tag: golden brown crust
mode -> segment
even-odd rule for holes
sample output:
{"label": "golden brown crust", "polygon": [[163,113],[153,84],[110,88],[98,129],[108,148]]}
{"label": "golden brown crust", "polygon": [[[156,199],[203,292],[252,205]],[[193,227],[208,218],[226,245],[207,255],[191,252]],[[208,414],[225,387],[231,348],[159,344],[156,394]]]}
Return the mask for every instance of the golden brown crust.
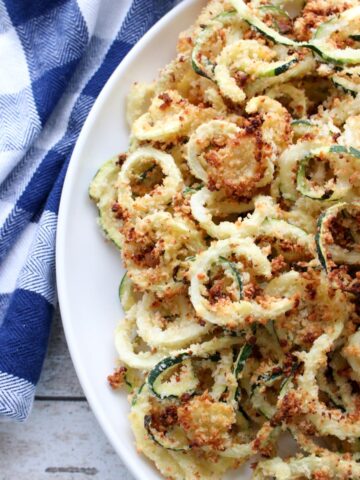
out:
{"label": "golden brown crust", "polygon": [[112,373],[113,374],[108,375],[107,379],[109,384],[112,389],[118,389],[124,384],[125,380],[125,375],[127,371],[127,367],[122,366],[118,368]]}
{"label": "golden brown crust", "polygon": [[[214,138],[210,148],[205,155],[205,159],[207,163],[208,181],[208,188],[211,190],[224,190],[229,197],[250,198],[257,189],[257,185],[263,176],[267,168],[266,155],[267,146],[263,141],[260,128],[261,122],[260,118],[254,118],[248,126],[231,139],[227,139],[221,136]],[[251,175],[247,174],[249,169],[251,170]]]}
{"label": "golden brown crust", "polygon": [[294,30],[297,41],[307,41],[311,38],[313,33],[316,28],[333,16],[346,10],[352,6],[352,2],[341,0],[308,0],[302,12],[301,17],[297,18],[295,22]]}
{"label": "golden brown crust", "polygon": [[210,395],[206,391],[200,396],[195,397],[187,403],[179,407],[177,414],[178,414],[179,423],[184,429],[193,447],[198,447],[209,446],[216,450],[220,450],[224,449],[229,438],[228,435],[232,425],[235,423],[235,415],[231,406],[221,402],[214,401]]}
{"label": "golden brown crust", "polygon": [[[176,189],[160,204],[155,200],[147,211],[130,211],[115,197],[110,207],[111,215],[121,220],[122,253],[135,299],[116,335],[120,359],[129,367],[128,380],[138,368],[145,383],[134,392],[131,418],[139,449],[154,461],[163,474],[176,480],[219,480],[225,470],[239,466],[254,454],[259,454],[258,470],[270,464],[277,468],[261,477],[331,479],[345,460],[355,465],[353,453],[360,450],[349,429],[360,428],[360,375],[354,366],[360,357],[357,333],[360,325],[360,272],[328,255],[328,268],[323,268],[315,240],[317,220],[324,211],[339,200],[315,199],[301,187],[300,168],[318,147],[304,174],[313,191],[339,178],[346,184],[340,201],[352,202],[360,196],[360,180],[357,155],[335,154],[339,161],[330,162],[329,145],[360,147],[357,136],[360,101],[335,86],[333,74],[341,72],[307,47],[279,45],[236,15],[215,16],[235,9],[229,0],[211,0],[193,26],[179,36],[177,57],[161,71],[158,80],[138,95],[131,133],[130,156],[139,149],[155,149],[172,157],[179,178]],[[289,2],[244,1],[270,27],[295,40],[308,41],[321,24],[360,2],[356,0],[307,0],[299,17],[291,19],[275,8],[259,10],[259,6],[286,8]],[[133,200],[155,198],[170,176],[149,161],[128,175]],[[350,251],[360,232],[353,234],[338,220],[333,218],[323,239],[328,247],[337,246]],[[301,446],[300,454],[277,462],[279,434],[289,430]],[[224,49],[243,41],[254,46],[253,59],[256,66],[247,68],[248,59],[226,57]],[[329,42],[339,48],[358,45],[345,31],[333,33]],[[121,367],[107,378],[113,389],[125,383],[126,367]],[[285,62],[292,56],[294,63],[270,71],[265,64],[276,57]],[[303,462],[304,475],[288,473],[296,461]],[[322,435],[322,429],[335,424],[338,419],[336,435]],[[328,469],[330,453],[335,451],[334,472]],[[309,462],[314,456],[324,456],[324,465]],[[186,338],[188,327],[202,332]],[[234,253],[241,242],[245,244],[243,254]],[[118,166],[125,163],[127,154],[119,156]],[[325,446],[317,446],[318,439],[324,440]],[[360,214],[353,221],[360,223]]]}

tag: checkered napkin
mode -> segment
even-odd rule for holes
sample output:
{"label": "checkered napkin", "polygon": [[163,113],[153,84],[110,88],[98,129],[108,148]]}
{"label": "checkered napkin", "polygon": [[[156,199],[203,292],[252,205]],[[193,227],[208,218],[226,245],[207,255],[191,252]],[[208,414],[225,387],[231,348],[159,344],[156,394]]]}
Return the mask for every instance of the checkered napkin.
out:
{"label": "checkered napkin", "polygon": [[55,239],[58,209],[62,186],[69,159],[80,130],[97,96],[110,75],[125,55],[151,25],[175,4],[175,0],[0,0],[0,416],[23,421],[29,413],[46,350],[51,317],[56,300],[55,277]]}

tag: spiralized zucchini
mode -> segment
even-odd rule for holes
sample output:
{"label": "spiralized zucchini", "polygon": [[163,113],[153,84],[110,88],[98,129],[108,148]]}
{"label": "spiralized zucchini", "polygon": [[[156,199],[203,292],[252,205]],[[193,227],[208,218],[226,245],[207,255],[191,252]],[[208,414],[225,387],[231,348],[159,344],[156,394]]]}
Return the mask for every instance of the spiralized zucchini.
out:
{"label": "spiralized zucchini", "polygon": [[137,325],[139,334],[146,343],[152,347],[177,348],[184,347],[200,338],[209,332],[212,327],[208,324],[203,324],[196,319],[196,315],[188,299],[185,295],[180,295],[167,301],[165,300],[159,301],[154,295],[149,293],[144,295],[137,309]]}
{"label": "spiralized zucchini", "polygon": [[241,72],[246,80],[244,85],[257,79],[267,77],[279,77],[279,82],[282,82],[282,75],[288,72],[287,79],[291,76],[291,71],[300,59],[296,53],[289,54],[287,48],[281,45],[271,48],[261,44],[255,40],[240,40],[225,47],[217,59],[217,64],[214,70],[214,77],[223,95],[231,100],[235,103],[242,103],[246,97],[244,90],[237,85],[233,72]]}
{"label": "spiralized zucchini", "polygon": [[355,98],[360,91],[360,76],[359,78],[360,71],[360,67],[356,66],[357,67],[347,68],[335,73],[332,77],[332,80],[335,86],[342,90],[346,93],[350,93]]}
{"label": "spiralized zucchini", "polygon": [[247,24],[239,18],[235,10],[231,10],[223,12],[212,19],[206,24],[201,26],[201,29],[195,40],[195,45],[192,51],[192,66],[196,73],[205,77],[213,80],[217,54],[221,52],[225,44],[234,42],[237,39],[242,38],[244,33],[248,28]]}
{"label": "spiralized zucchini", "polygon": [[123,218],[120,206],[117,202],[117,195],[116,182],[120,170],[119,157],[115,156],[104,164],[97,172],[92,181],[89,188],[89,197],[96,203],[99,213],[99,223],[105,235],[119,248],[121,248],[123,240],[122,234],[120,230],[123,225]]}
{"label": "spiralized zucchini", "polygon": [[206,124],[200,126],[191,136],[187,145],[187,161],[192,172],[196,177],[204,182],[208,182],[208,175],[206,171],[207,161],[206,163],[206,158],[202,158],[203,151],[209,148],[214,137],[223,136],[222,141],[219,146],[226,145],[227,141],[235,140],[237,134],[241,132],[240,128],[236,124],[219,120],[214,120]]}
{"label": "spiralized zucchini", "polygon": [[308,108],[308,100],[305,93],[304,89],[298,88],[291,84],[283,84],[274,86],[266,90],[266,96],[274,99],[279,101],[283,100],[285,104],[288,108],[291,114],[295,118],[300,118],[306,116]]}
{"label": "spiralized zucchini", "polygon": [[272,147],[274,157],[275,156],[286,148],[291,141],[290,116],[287,110],[277,101],[265,96],[259,96],[251,99],[246,106],[246,112],[249,114],[260,114],[262,118],[263,122],[261,129],[264,140]]}
{"label": "spiralized zucchini", "polygon": [[329,277],[336,285],[339,289],[356,293],[360,293],[360,249],[359,245],[360,237],[360,202],[352,203],[340,203],[329,208],[319,217],[318,224],[318,230],[316,238],[319,259],[323,267],[326,271]]}
{"label": "spiralized zucchini", "polygon": [[[277,217],[279,213],[270,196],[261,196],[255,197],[253,202],[237,202],[228,200],[224,202],[224,194],[221,192],[211,192],[206,188],[202,188],[191,196],[190,202],[192,215],[199,223],[204,230],[212,237],[218,239],[223,239],[236,236],[244,237],[251,236],[255,236],[261,228],[267,216]],[[226,220],[222,220],[221,216],[227,216],[234,217],[234,221]],[[214,217],[220,216],[220,222],[215,224]]]}
{"label": "spiralized zucchini", "polygon": [[136,312],[137,308],[135,304],[129,311],[123,322],[117,327],[115,334],[115,344],[120,360],[130,367],[142,370],[150,370],[156,363],[160,361],[164,354],[160,352],[152,353],[149,349],[145,351],[136,352],[134,348],[134,336],[136,340]]}
{"label": "spiralized zucchini", "polygon": [[247,97],[250,98],[253,96],[260,94],[266,89],[279,84],[284,84],[293,80],[300,80],[308,75],[310,76],[314,71],[316,67],[316,63],[312,55],[302,51],[298,61],[282,74],[278,76],[259,78],[253,82],[250,82],[245,88]]}
{"label": "spiralized zucchini", "polygon": [[131,88],[130,92],[128,96],[127,109],[127,122],[130,128],[134,121],[138,119],[141,115],[145,113],[150,105],[152,99],[154,95],[154,85],[145,83],[134,83]]}
{"label": "spiralized zucchini", "polygon": [[[164,152],[149,147],[138,149],[128,156],[121,168],[118,178],[118,203],[131,215],[143,215],[166,206],[170,202],[175,194],[180,191],[182,183],[182,177],[180,172],[172,157]],[[142,187],[146,190],[146,186],[152,175],[156,179],[155,167],[159,167],[165,178],[160,180],[161,184],[150,185],[151,190],[147,193],[141,194]],[[137,190],[138,196],[134,198],[134,194],[132,186],[133,181]]]}
{"label": "spiralized zucchini", "polygon": [[[339,321],[335,325],[332,332],[321,336],[315,341],[311,350],[306,354],[302,353],[302,358],[304,362],[304,373],[299,378],[299,392],[304,400],[302,408],[307,413],[307,417],[321,435],[334,435],[341,440],[348,438],[355,438],[359,437],[360,427],[360,422],[355,420],[357,415],[352,414],[344,415],[342,411],[338,409],[328,409],[318,398],[318,393],[319,389],[315,381],[315,375],[317,370],[326,360],[326,355],[341,332],[343,327],[343,322]],[[344,311],[339,308],[337,314],[341,320],[344,316]]]}
{"label": "spiralized zucchini", "polygon": [[316,150],[317,148],[321,148],[316,141],[303,141],[291,146],[283,153],[279,159],[279,164],[280,170],[279,174],[280,190],[283,197],[287,200],[295,201],[301,193],[297,187],[297,174],[299,170],[299,165],[302,160],[305,161],[311,157],[311,152]]}
{"label": "spiralized zucchini", "polygon": [[[195,109],[187,100],[182,97],[175,91],[169,90],[153,98],[150,106],[147,112],[142,115],[133,123],[132,130],[132,135],[137,139],[141,141],[170,141],[185,133],[190,124],[192,115]],[[184,116],[184,108],[186,112]]]}
{"label": "spiralized zucchini", "polygon": [[118,287],[119,316],[124,315],[114,333],[118,360],[116,371],[108,377],[112,389],[125,384],[131,405],[130,420],[138,451],[148,457],[168,480],[218,480],[249,461],[252,470],[234,473],[234,478],[294,480],[311,479],[360,480],[360,193],[360,0],[210,0],[193,26],[179,36],[176,57],[151,84],[136,83],[129,93],[127,116],[131,131],[128,151],[107,161],[95,176],[88,193],[99,209],[99,224],[118,247],[127,270]]}
{"label": "spiralized zucchini", "polygon": [[[192,214],[195,219],[208,234],[214,238],[223,239],[240,234],[241,227],[249,222],[240,218],[233,222],[223,220],[218,224],[214,223],[213,218],[218,214],[228,215],[247,214],[253,210],[253,202],[237,202],[226,200],[221,202],[223,195],[219,192],[211,192],[205,187],[192,195],[190,202]],[[209,206],[212,207],[213,213],[209,210]]]}
{"label": "spiralized zucchini", "polygon": [[306,457],[294,458],[287,462],[278,457],[270,460],[266,460],[260,463],[255,470],[253,478],[256,480],[266,480],[271,479],[282,480],[286,480],[290,478],[304,478],[308,479],[315,478],[314,475],[322,475],[324,478],[336,480],[346,480],[350,478],[356,478],[360,476],[360,465],[355,461],[339,458],[337,455],[330,454],[322,456],[311,455]]}
{"label": "spiralized zucchini", "polygon": [[192,173],[206,184],[210,190],[218,190],[223,189],[236,195],[246,197],[257,189],[266,185],[271,181],[274,169],[271,157],[265,150],[262,137],[239,127],[235,123],[219,120],[213,120],[200,126],[191,136],[187,145],[187,160]]}
{"label": "spiralized zucchini", "polygon": [[[280,297],[264,295],[259,294],[259,301],[244,298],[244,289],[256,276],[266,279],[271,276],[271,268],[270,263],[265,254],[251,240],[232,238],[215,243],[204,252],[199,254],[191,266],[191,283],[189,291],[191,301],[198,315],[209,322],[229,328],[239,328],[254,320],[267,320],[278,316],[293,308],[293,298]],[[223,277],[220,284],[215,284],[215,294],[212,293],[212,288],[206,288],[206,284],[210,282],[211,269],[223,267]],[[232,284],[227,285],[229,278]]]}
{"label": "spiralized zucchini", "polygon": [[348,173],[344,159],[345,155],[351,154],[337,145],[325,148],[322,147],[311,151],[308,156],[300,160],[297,172],[297,189],[301,194],[313,199],[322,200],[338,200],[347,196],[351,188],[351,184],[348,181]]}
{"label": "spiralized zucchini", "polygon": [[326,61],[337,64],[348,64],[352,65],[360,63],[360,55],[355,45],[349,47],[349,41],[353,40],[353,44],[356,43],[356,38],[360,15],[360,6],[358,5],[346,10],[336,17],[331,18],[330,20],[321,24],[316,31],[312,39],[309,41],[308,46],[313,49],[316,53]]}
{"label": "spiralized zucchini", "polygon": [[133,226],[128,225],[124,232],[123,256],[128,270],[129,277],[140,291],[148,290],[155,292],[159,295],[170,295],[184,290],[184,277],[190,265],[190,258],[204,247],[201,233],[192,227],[191,223],[179,216],[173,216],[167,212],[157,212],[142,218],[137,218]]}

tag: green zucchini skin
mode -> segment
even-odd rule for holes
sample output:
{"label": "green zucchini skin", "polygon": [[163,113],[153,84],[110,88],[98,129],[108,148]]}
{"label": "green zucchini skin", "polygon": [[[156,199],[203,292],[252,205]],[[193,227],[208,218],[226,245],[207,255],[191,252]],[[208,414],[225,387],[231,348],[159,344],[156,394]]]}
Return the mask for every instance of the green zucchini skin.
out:
{"label": "green zucchini skin", "polygon": [[126,272],[123,276],[119,285],[119,297],[121,304],[122,302],[122,297],[123,297],[125,292],[124,291],[126,287],[126,283],[128,279],[127,274]]}
{"label": "green zucchini skin", "polygon": [[[333,206],[329,208],[319,216],[317,224],[317,230],[315,238],[316,246],[320,262],[325,271],[328,272],[329,270],[326,251],[324,244],[323,245],[326,226],[325,225],[326,221],[334,215],[345,209],[352,204],[342,203]],[[359,207],[360,210],[360,204]]]}
{"label": "green zucchini skin", "polygon": [[280,387],[280,394],[283,393],[284,389],[290,380],[293,379],[296,373],[300,366],[300,364],[296,362],[293,364],[289,375],[285,377]]}
{"label": "green zucchini skin", "polygon": [[[281,366],[275,367],[273,369],[258,376],[255,382],[251,387],[250,401],[258,392],[261,396],[261,393],[256,391],[264,385],[269,384],[270,387],[273,382],[282,379],[279,389],[278,395],[284,395],[286,387],[289,381],[293,379],[299,367],[299,365],[296,361],[292,366],[290,373],[286,374]],[[272,407],[264,401],[264,406],[258,410],[267,420],[270,420],[272,416],[271,409]]]}
{"label": "green zucchini skin", "polygon": [[147,379],[147,383],[152,393],[160,399],[169,398],[175,399],[179,397],[171,394],[166,396],[160,395],[156,388],[156,382],[162,375],[165,372],[170,368],[180,364],[185,360],[192,357],[189,353],[184,353],[178,355],[174,357],[167,357],[160,361],[150,372]]}
{"label": "green zucchini skin", "polygon": [[359,159],[360,159],[360,150],[357,149],[353,147],[350,147],[349,149],[349,153],[355,157]]}
{"label": "green zucchini skin", "polygon": [[298,63],[298,59],[296,58],[284,63],[283,65],[274,69],[274,73],[273,76],[277,76],[282,74],[289,70],[291,67],[297,63]]}
{"label": "green zucchini skin", "polygon": [[276,19],[276,17],[280,17],[287,20],[291,20],[290,16],[288,15],[286,11],[281,8],[274,5],[266,5],[259,7],[259,9],[258,9],[260,13],[273,13],[275,18],[274,17],[273,26],[275,22],[278,31],[280,32],[280,29]]}
{"label": "green zucchini skin", "polygon": [[306,44],[302,45],[308,48],[309,48],[318,55],[324,60],[328,63],[332,63],[332,64],[341,66],[348,65],[356,65],[360,63],[360,55],[359,58],[349,58],[351,57],[336,58],[332,57],[331,54],[317,46],[309,43]]}
{"label": "green zucchini skin", "polygon": [[211,80],[210,76],[204,70],[199,67],[197,62],[192,57],[192,67],[195,72],[195,73],[208,79]]}
{"label": "green zucchini skin", "polygon": [[136,296],[134,293],[133,284],[131,280],[125,272],[122,278],[119,287],[118,291],[119,297],[120,302],[123,309],[126,313],[136,302]]}
{"label": "green zucchini skin", "polygon": [[342,61],[334,59],[325,52],[315,45],[314,45],[310,43],[304,43],[303,46],[308,48],[310,49],[321,58],[328,63],[332,63],[341,66],[348,63],[346,60]]}
{"label": "green zucchini skin", "polygon": [[163,358],[149,373],[146,382],[151,392],[158,398],[162,400],[166,399],[170,399],[177,400],[180,396],[184,394],[191,395],[195,394],[194,388],[187,387],[184,384],[184,390],[178,395],[170,393],[165,395],[160,393],[157,389],[157,381],[161,379],[162,375],[166,372],[171,368],[179,365],[186,360],[191,359],[200,359],[205,358],[213,362],[217,362],[220,360],[220,356],[218,352],[205,357],[193,356],[191,353],[185,352],[172,357],[171,356]]}
{"label": "green zucchini skin", "polygon": [[[214,81],[214,72],[216,65],[207,58],[203,59],[201,55],[201,48],[211,34],[216,28],[216,21],[224,25],[237,16],[237,10],[221,13],[213,19],[213,24],[210,22],[200,33],[195,41],[195,45],[192,52],[191,62],[193,70],[199,75]],[[258,31],[267,38],[273,42],[282,44],[293,47],[298,43],[293,41],[275,30],[270,28],[255,16],[248,14],[242,18],[246,23]],[[299,59],[296,57],[285,60],[281,65],[270,69],[261,76],[268,77],[272,77],[281,75],[298,63]],[[285,11],[275,6],[269,5],[261,7],[260,11],[270,10],[280,16],[290,18]],[[240,18],[242,16],[240,11]]]}
{"label": "green zucchini skin", "polygon": [[252,353],[253,349],[252,345],[248,344],[245,344],[240,350],[240,351],[234,364],[234,374],[237,379],[244,368],[246,361],[250,356]]}
{"label": "green zucchini skin", "polygon": [[267,383],[272,382],[284,376],[283,369],[278,369],[280,370],[273,372],[275,371],[265,373],[258,376],[256,381],[252,386],[252,391],[254,391],[263,383]]}
{"label": "green zucchini skin", "polygon": [[174,447],[170,444],[166,434],[160,435],[152,428],[152,416],[148,414],[144,416],[144,427],[148,433],[151,439],[158,445],[167,450],[178,452],[184,452],[190,450],[191,446],[187,445],[182,447]]}
{"label": "green zucchini skin", "polygon": [[[311,40],[307,42],[298,42],[283,35],[267,25],[250,10],[242,0],[232,0],[233,4],[245,21],[265,37],[274,42],[280,44],[293,47],[304,47],[309,49],[325,61],[339,66],[360,64],[360,51],[356,51],[355,49],[351,49],[351,56],[346,52],[332,47],[328,44],[328,40],[337,23],[341,24],[345,21],[351,21],[351,17],[356,18],[359,12],[359,8],[355,7],[351,13],[346,12],[320,25]],[[286,12],[275,6],[269,5],[265,5],[258,10],[271,9],[278,15],[282,14],[288,16]],[[356,41],[360,41],[360,35],[356,33],[348,36]],[[283,70],[282,73],[287,70]]]}
{"label": "green zucchini skin", "polygon": [[297,136],[301,137],[307,133],[311,133],[314,127],[314,125],[311,121],[304,119],[296,119],[298,120],[294,120],[291,122],[291,126],[294,132],[294,135]]}
{"label": "green zucchini skin", "polygon": [[[351,203],[342,202],[330,207],[318,217],[317,230],[315,237],[316,248],[319,261],[322,267],[331,280],[331,282],[335,287],[345,291],[359,295],[359,289],[358,282],[348,281],[343,282],[341,278],[341,268],[345,266],[349,266],[353,268],[355,273],[360,270],[359,253],[357,260],[355,252],[355,259],[338,263],[334,262],[332,252],[328,252],[328,248],[326,244],[326,239],[329,235],[329,228],[327,224],[331,219],[335,219],[338,215],[348,211],[349,209],[356,212],[355,215],[360,215],[360,203],[357,202]],[[352,256],[352,252],[343,247],[343,257],[347,259]],[[356,245],[358,245],[358,241],[355,241],[356,237],[353,237]],[[328,245],[332,245],[331,241]]]}
{"label": "green zucchini skin", "polygon": [[[324,60],[335,65],[355,65],[360,63],[360,51],[353,48],[342,49],[334,48],[328,41],[333,33],[337,30],[343,30],[347,28],[351,22],[353,20],[358,18],[360,14],[360,9],[358,6],[346,10],[335,18],[332,18],[328,21],[321,24],[316,31],[312,39],[308,42],[304,42],[302,45],[312,50]],[[348,36],[356,41],[360,37],[356,32],[355,34]]]}
{"label": "green zucchini skin", "polygon": [[299,43],[281,34],[272,28],[268,26],[252,13],[246,6],[243,1],[239,0],[233,0],[232,2],[236,9],[246,22],[254,28],[260,33],[273,42],[287,46],[295,47],[299,45]]}
{"label": "green zucchini skin", "polygon": [[192,187],[185,187],[183,190],[183,195],[193,194],[194,193],[202,189],[205,186],[202,184],[198,185],[200,186]]}
{"label": "green zucchini skin", "polygon": [[315,236],[315,240],[316,248],[319,260],[321,265],[326,272],[327,270],[327,266],[326,255],[323,251],[321,239],[322,235],[322,228],[323,222],[326,217],[326,211],[319,216],[317,223],[317,231]]}
{"label": "green zucchini skin", "polygon": [[[269,40],[286,46],[292,46],[293,48],[298,43],[289,39],[286,40],[282,39],[280,41],[279,37],[261,26],[258,25],[257,22],[246,19],[247,23],[250,25],[261,34]],[[277,33],[275,30],[273,32]]]}
{"label": "green zucchini skin", "polygon": [[[262,374],[258,376],[255,383],[251,387],[250,401],[258,394],[262,396],[261,392],[256,391],[264,385],[264,384],[271,383],[283,377],[284,374],[282,369],[273,369],[272,371]],[[268,420],[270,420],[272,416],[272,407],[270,407],[266,400],[263,399],[263,406],[253,406]]]}
{"label": "green zucchini skin", "polygon": [[306,170],[312,157],[310,156],[305,158],[300,162],[296,177],[297,181],[297,190],[303,195],[310,198],[318,200],[325,200],[330,199],[334,192],[332,191],[326,191],[322,194],[318,194],[310,191],[312,190],[307,186],[306,181]]}
{"label": "green zucchini skin", "polygon": [[300,125],[309,126],[309,127],[313,125],[310,120],[298,119],[297,120],[293,120],[291,123],[291,126],[295,126]]}
{"label": "green zucchini skin", "polygon": [[[245,366],[247,359],[251,356],[253,349],[252,345],[248,344],[245,344],[240,350],[236,359],[234,363],[233,372],[236,379],[238,380],[240,374],[243,370]],[[239,402],[241,395],[241,391],[238,385],[235,391],[235,399],[238,403]]]}
{"label": "green zucchini skin", "polygon": [[334,75],[331,80],[334,85],[338,88],[339,88],[346,93],[350,94],[351,96],[355,98],[358,94],[360,91],[360,86],[355,84],[351,85],[351,80],[348,80],[343,78],[338,75]]}
{"label": "green zucchini skin", "polygon": [[[336,188],[333,190],[325,190],[323,193],[312,190],[307,181],[306,176],[306,170],[309,163],[311,159],[315,157],[315,153],[310,153],[300,161],[296,176],[297,190],[303,195],[309,198],[317,200],[337,200],[341,198],[336,196]],[[328,152],[329,153],[350,155],[359,159],[360,159],[360,151],[353,147],[348,148],[341,145],[333,145],[323,150],[324,153]]]}
{"label": "green zucchini skin", "polygon": [[269,12],[274,12],[280,16],[287,17],[285,18],[290,18],[286,11],[279,7],[278,7],[275,5],[267,4],[269,5],[264,5],[259,7],[259,11],[262,12],[266,12],[271,11]]}
{"label": "green zucchini skin", "polygon": [[131,404],[132,406],[136,405],[138,398],[138,397],[141,393],[143,389],[145,386],[145,381],[139,388],[137,392],[134,395],[132,399]]}
{"label": "green zucchini skin", "polygon": [[112,241],[119,250],[122,246],[122,236],[119,230],[122,224],[121,220],[117,219],[112,208],[117,201],[117,194],[115,186],[116,181],[121,168],[119,161],[120,156],[115,156],[103,164],[96,173],[89,187],[88,192],[90,198],[97,206],[99,214],[99,224],[103,231],[106,237]]}
{"label": "green zucchini skin", "polygon": [[230,268],[233,273],[235,278],[238,285],[239,291],[239,299],[241,300],[243,297],[243,284],[240,272],[238,270],[235,264],[232,262],[221,256],[219,257],[222,262],[228,264]]}
{"label": "green zucchini skin", "polygon": [[[205,67],[202,65],[197,57],[201,52],[201,46],[206,38],[208,34],[215,30],[216,26],[210,22],[208,25],[206,25],[197,37],[195,43],[192,53],[191,58],[191,64],[194,71],[199,75],[210,80],[214,79],[213,78],[213,73],[215,66],[212,62],[208,61],[208,65]],[[219,22],[225,25],[227,21],[235,17],[238,13],[234,10],[222,13],[213,18],[212,22]]]}

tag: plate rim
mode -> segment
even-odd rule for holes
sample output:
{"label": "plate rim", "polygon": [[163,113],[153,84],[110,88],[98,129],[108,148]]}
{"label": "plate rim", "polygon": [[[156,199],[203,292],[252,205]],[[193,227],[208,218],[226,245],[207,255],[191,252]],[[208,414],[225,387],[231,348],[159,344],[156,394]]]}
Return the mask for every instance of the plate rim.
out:
{"label": "plate rim", "polygon": [[[199,0],[182,0],[152,26],[131,49],[122,60],[106,82],[95,101],[82,127],[72,153],[66,173],[62,189],[58,213],[55,259],[58,302],[67,345],[79,381],[89,405],[105,436],[128,470],[137,480],[144,480],[139,470],[137,458],[139,454],[134,451],[134,456],[127,456],[120,447],[114,434],[107,429],[105,410],[98,407],[96,398],[92,393],[91,387],[86,375],[82,375],[83,364],[75,346],[75,337],[71,330],[70,306],[67,301],[66,297],[64,264],[66,255],[65,250],[65,237],[67,229],[66,215],[69,210],[72,187],[75,180],[76,163],[87,141],[88,134],[110,92],[131,63],[144,46],[164,27],[178,15],[197,2]],[[194,19],[189,21],[189,26],[193,23]]]}

